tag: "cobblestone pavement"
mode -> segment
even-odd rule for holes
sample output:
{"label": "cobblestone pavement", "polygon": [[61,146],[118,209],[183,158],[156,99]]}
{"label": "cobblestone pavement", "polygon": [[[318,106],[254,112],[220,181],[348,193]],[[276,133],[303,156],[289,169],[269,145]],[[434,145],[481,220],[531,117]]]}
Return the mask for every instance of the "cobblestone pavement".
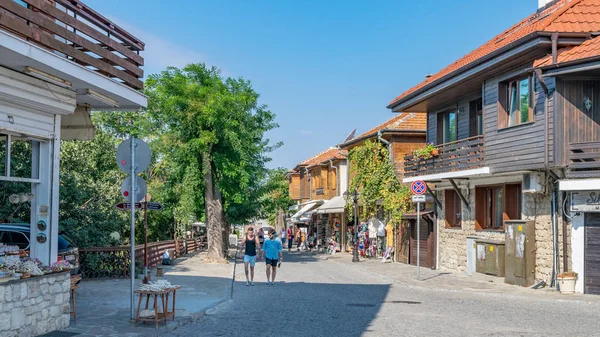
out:
{"label": "cobblestone pavement", "polygon": [[[481,279],[470,280],[459,275],[423,270],[422,281],[415,281],[414,267],[379,263],[374,261],[352,264],[347,254],[329,257],[307,253],[285,252],[285,260],[278,272],[278,283],[274,286],[265,286],[264,263],[258,263],[255,287],[246,287],[242,264],[237,266],[233,299],[208,311],[201,320],[163,334],[165,336],[398,336],[600,336],[596,321],[600,310],[600,300],[590,296],[561,296],[544,290],[538,291],[499,284]],[[452,289],[452,282],[456,282],[458,286]]]}

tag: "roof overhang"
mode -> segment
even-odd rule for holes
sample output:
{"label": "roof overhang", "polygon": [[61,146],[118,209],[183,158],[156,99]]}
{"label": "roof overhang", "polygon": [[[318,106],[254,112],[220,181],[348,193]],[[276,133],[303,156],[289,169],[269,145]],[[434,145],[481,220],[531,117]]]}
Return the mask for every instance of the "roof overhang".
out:
{"label": "roof overhang", "polygon": [[[385,129],[381,129],[381,135],[384,136],[396,135],[407,136],[421,136],[426,134],[426,130],[407,130]],[[362,135],[358,137],[344,143],[339,144],[338,146],[343,149],[350,147],[356,144],[373,138],[377,138],[379,132],[376,132],[365,135]]]}
{"label": "roof overhang", "polygon": [[506,62],[521,55],[527,54],[541,46],[551,46],[551,39],[547,36],[542,36],[537,32],[528,35],[483,57],[476,61],[455,71],[448,74],[399,100],[388,105],[387,108],[391,109],[395,112],[411,112],[428,111],[427,107],[418,104],[445,90],[447,90],[464,82],[485,71],[489,77],[489,71],[493,66],[494,72],[504,71]]}
{"label": "roof overhang", "polygon": [[401,181],[404,183],[411,183],[415,181],[420,180],[428,182],[439,181],[446,179],[453,179],[464,178],[479,177],[487,175],[490,175],[490,167],[483,167],[481,168],[473,169],[458,171],[435,174],[419,176],[405,178]]}
{"label": "roof overhang", "polygon": [[0,66],[8,68],[21,72],[28,66],[64,80],[71,82],[70,91],[81,92],[90,89],[117,102],[118,108],[98,100],[89,95],[77,95],[77,105],[87,104],[94,110],[136,110],[147,106],[147,97],[140,92],[63,57],[37,46],[6,31],[0,29]]}
{"label": "roof overhang", "polygon": [[600,75],[600,56],[593,57],[569,62],[560,63],[539,68],[543,71],[543,77],[550,77],[564,75],[569,75],[584,72],[586,76],[596,76]]}

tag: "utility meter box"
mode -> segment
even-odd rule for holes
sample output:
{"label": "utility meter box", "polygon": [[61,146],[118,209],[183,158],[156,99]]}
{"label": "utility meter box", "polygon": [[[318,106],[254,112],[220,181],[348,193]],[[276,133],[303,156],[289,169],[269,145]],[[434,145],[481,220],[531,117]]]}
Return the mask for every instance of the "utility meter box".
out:
{"label": "utility meter box", "polygon": [[477,251],[476,272],[489,275],[501,277],[505,276],[505,243],[497,240],[479,239],[476,242]]}
{"label": "utility meter box", "polygon": [[511,284],[527,287],[535,284],[535,262],[536,258],[535,225],[534,221],[514,220],[509,220],[505,222],[506,229],[505,233],[506,239],[505,238],[506,245],[505,256],[506,269],[505,282]]}

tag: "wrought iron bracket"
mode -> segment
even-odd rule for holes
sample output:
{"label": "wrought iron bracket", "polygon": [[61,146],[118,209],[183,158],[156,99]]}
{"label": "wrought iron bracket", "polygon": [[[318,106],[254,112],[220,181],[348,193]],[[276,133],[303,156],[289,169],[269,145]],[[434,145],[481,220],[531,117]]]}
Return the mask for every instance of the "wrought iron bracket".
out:
{"label": "wrought iron bracket", "polygon": [[461,189],[458,187],[454,180],[455,179],[449,179],[449,180],[453,187],[456,193],[458,194],[466,208],[470,210],[469,202],[468,201],[462,193]]}
{"label": "wrought iron bracket", "polygon": [[427,193],[432,197],[437,206],[441,209],[443,208],[442,204],[437,197],[429,187],[426,183]]}

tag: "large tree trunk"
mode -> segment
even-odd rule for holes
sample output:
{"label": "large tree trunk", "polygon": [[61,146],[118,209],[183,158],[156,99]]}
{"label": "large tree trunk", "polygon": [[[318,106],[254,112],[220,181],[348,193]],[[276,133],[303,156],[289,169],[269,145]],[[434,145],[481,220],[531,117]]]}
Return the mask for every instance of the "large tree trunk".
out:
{"label": "large tree trunk", "polygon": [[222,224],[222,206],[215,194],[211,160],[210,155],[206,153],[202,155],[202,160],[204,173],[205,189],[205,211],[206,219],[207,237],[208,251],[207,258],[213,260],[219,261],[224,260],[223,247]]}
{"label": "large tree trunk", "polygon": [[222,195],[219,188],[215,185],[215,197],[219,204],[220,210],[221,208],[220,215],[220,219],[222,235],[222,240],[223,244],[222,245],[224,254],[226,257],[229,249],[229,229],[230,225],[224,212],[223,208]]}
{"label": "large tree trunk", "polygon": [[278,210],[276,220],[276,229],[278,233],[279,231],[280,233],[281,229],[285,229],[285,213],[282,209]]}

